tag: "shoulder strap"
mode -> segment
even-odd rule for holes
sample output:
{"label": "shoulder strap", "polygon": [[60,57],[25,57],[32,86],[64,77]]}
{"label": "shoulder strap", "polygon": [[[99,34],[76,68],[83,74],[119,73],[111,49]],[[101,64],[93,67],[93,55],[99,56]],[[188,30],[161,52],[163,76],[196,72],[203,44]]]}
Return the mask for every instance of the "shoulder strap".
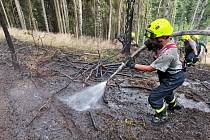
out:
{"label": "shoulder strap", "polygon": [[171,48],[175,48],[176,46],[176,44],[174,42],[173,44],[169,44],[162,48],[159,52],[159,53],[164,52]]}
{"label": "shoulder strap", "polygon": [[174,42],[173,44],[169,44],[164,47],[168,49],[172,48],[176,48],[176,44]]}

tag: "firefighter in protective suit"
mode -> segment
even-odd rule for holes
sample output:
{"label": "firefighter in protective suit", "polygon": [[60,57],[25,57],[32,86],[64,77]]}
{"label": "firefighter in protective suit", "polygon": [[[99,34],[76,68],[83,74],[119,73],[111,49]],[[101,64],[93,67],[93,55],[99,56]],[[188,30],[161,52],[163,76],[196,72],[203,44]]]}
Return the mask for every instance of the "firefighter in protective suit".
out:
{"label": "firefighter in protective suit", "polygon": [[[167,111],[172,111],[181,109],[183,107],[176,101],[176,97],[174,93],[174,90],[181,85],[182,85],[185,79],[185,75],[182,68],[182,64],[179,59],[179,56],[177,46],[174,41],[170,36],[173,32],[173,28],[170,23],[167,19],[161,18],[154,21],[150,23],[146,31],[145,35],[147,39],[145,43],[149,50],[154,51],[156,55],[156,60],[149,65],[135,64],[134,60],[131,57],[126,65],[131,68],[141,71],[150,72],[157,71],[159,79],[160,85],[156,88],[153,89],[148,99],[149,103],[154,110],[155,108],[155,114],[153,117],[152,122],[157,123],[161,123],[166,121],[168,117]],[[168,104],[168,106],[165,105]]]}
{"label": "firefighter in protective suit", "polygon": [[207,54],[208,51],[205,44],[199,40],[200,38],[200,36],[198,35],[193,35],[192,38],[196,43],[197,47],[197,50],[199,61],[202,61],[203,57]]}
{"label": "firefighter in protective suit", "polygon": [[191,35],[184,35],[183,34],[182,39],[184,43],[185,53],[185,59],[187,66],[191,66],[191,65],[196,63],[199,59],[198,58],[198,54],[197,45],[195,41],[189,36]]}

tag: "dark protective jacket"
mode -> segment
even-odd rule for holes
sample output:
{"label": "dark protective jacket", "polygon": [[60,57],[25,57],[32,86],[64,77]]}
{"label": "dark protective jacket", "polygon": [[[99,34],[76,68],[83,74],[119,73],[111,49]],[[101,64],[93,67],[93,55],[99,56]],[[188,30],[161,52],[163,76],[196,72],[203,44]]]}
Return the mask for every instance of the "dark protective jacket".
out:
{"label": "dark protective jacket", "polygon": [[186,41],[184,42],[185,50],[185,54],[187,55],[191,53],[192,51],[193,53],[193,50],[189,42],[190,41]]}

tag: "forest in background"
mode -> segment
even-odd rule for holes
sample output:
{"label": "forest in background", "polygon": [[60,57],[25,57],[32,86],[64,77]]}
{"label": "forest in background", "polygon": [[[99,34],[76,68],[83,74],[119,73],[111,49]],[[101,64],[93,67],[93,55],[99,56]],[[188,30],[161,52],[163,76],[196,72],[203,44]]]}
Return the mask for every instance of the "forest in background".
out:
{"label": "forest in background", "polygon": [[47,32],[73,34],[78,38],[81,36],[87,36],[103,38],[105,40],[113,39],[119,33],[125,32],[126,20],[126,14],[128,9],[129,3],[134,2],[135,4],[133,5],[134,13],[132,27],[133,25],[133,30],[137,35],[136,39],[138,43],[143,40],[144,30],[148,23],[159,17],[164,17],[169,19],[174,26],[176,32],[177,31],[191,29],[206,29],[210,28],[210,5],[207,0],[137,0],[0,0],[0,2],[7,26],[16,28],[39,31],[45,31]]}

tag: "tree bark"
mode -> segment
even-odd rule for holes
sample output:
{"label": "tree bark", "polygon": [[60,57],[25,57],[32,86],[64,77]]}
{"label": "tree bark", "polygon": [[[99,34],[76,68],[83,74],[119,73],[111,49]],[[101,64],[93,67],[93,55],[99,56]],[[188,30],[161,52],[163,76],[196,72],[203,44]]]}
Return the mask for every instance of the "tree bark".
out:
{"label": "tree bark", "polygon": [[29,14],[32,22],[33,28],[36,32],[37,30],[37,28],[35,19],[33,13],[32,7],[31,0],[28,0],[29,8],[30,13]]}
{"label": "tree bark", "polygon": [[174,5],[172,19],[172,24],[174,28],[176,17],[176,10],[177,4],[177,0],[174,0]]}
{"label": "tree bark", "polygon": [[96,5],[97,9],[96,16],[96,21],[97,33],[97,37],[102,38],[103,37],[102,28],[102,16],[101,5],[101,1],[100,0],[96,0]]}
{"label": "tree bark", "polygon": [[210,36],[210,30],[188,30],[186,31],[181,31],[175,32],[171,35],[172,37],[186,35],[205,35]]}
{"label": "tree bark", "polygon": [[1,3],[2,10],[4,14],[4,16],[6,20],[7,26],[10,28],[11,27],[9,22],[8,17],[5,10],[2,0],[0,0],[0,5]]}
{"label": "tree bark", "polygon": [[61,17],[60,4],[58,0],[54,0],[55,9],[56,13],[57,22],[58,24],[58,28],[60,33],[64,33],[63,26],[62,18]]}
{"label": "tree bark", "polygon": [[156,17],[156,20],[158,18],[160,14],[160,10],[162,2],[162,0],[159,1],[158,9]]}
{"label": "tree bark", "polygon": [[22,29],[26,29],[26,25],[24,17],[20,4],[18,0],[15,0],[15,4],[17,9],[18,14],[21,26]]}
{"label": "tree bark", "polygon": [[136,41],[138,45],[139,41],[139,40],[141,28],[142,26],[141,25],[143,21],[142,19],[143,19],[141,15],[143,10],[142,6],[143,8],[143,4],[141,0],[138,0],[138,13],[137,26],[137,32]]}
{"label": "tree bark", "polygon": [[93,9],[94,13],[93,11],[94,15],[94,37],[97,38],[97,20],[96,7],[96,0],[94,0],[93,3],[94,3],[93,7],[94,11]]}
{"label": "tree bark", "polygon": [[164,17],[169,18],[169,0],[163,0],[163,15]]}
{"label": "tree bark", "polygon": [[79,34],[78,29],[79,31],[78,27],[79,29],[78,25],[78,21],[77,10],[77,5],[76,0],[73,0],[74,6],[74,10],[75,24],[75,32],[77,39],[79,38]]}
{"label": "tree bark", "polygon": [[66,32],[68,33],[70,29],[69,24],[69,19],[68,10],[67,1],[65,0],[63,0],[64,14],[65,20]]}
{"label": "tree bark", "polygon": [[49,32],[49,29],[47,17],[45,7],[44,0],[41,0],[42,7],[44,20],[45,22],[46,31]]}
{"label": "tree bark", "polygon": [[189,29],[191,29],[192,30],[194,26],[194,22],[198,9],[200,4],[200,0],[198,0],[197,3],[197,5],[193,15]]}
{"label": "tree bark", "polygon": [[133,16],[134,10],[135,0],[127,0],[127,7],[126,12],[127,10],[127,15],[126,20],[127,18],[126,23],[125,32],[126,36],[125,43],[124,42],[122,53],[128,56],[129,55],[130,55],[131,38],[132,26],[133,20]]}
{"label": "tree bark", "polygon": [[119,0],[118,11],[118,24],[117,28],[118,26],[117,34],[119,35],[121,31],[121,14],[122,4],[122,0]]}
{"label": "tree bark", "polygon": [[4,19],[2,15],[1,14],[1,10],[0,13],[0,20],[1,18],[0,23],[3,29],[7,42],[7,44],[8,44],[11,55],[12,63],[15,71],[16,70],[20,70],[19,64],[18,63],[16,54],[12,40],[8,30],[5,23],[3,19]]}
{"label": "tree bark", "polygon": [[108,40],[109,42],[111,37],[112,23],[112,0],[109,0],[109,5],[110,5],[109,9],[110,7],[109,16],[109,25],[108,36]]}
{"label": "tree bark", "polygon": [[126,24],[126,11],[124,7],[123,12],[123,16],[124,14],[123,19],[123,31],[125,34],[126,28],[125,30]]}
{"label": "tree bark", "polygon": [[61,14],[61,19],[63,30],[64,33],[68,32],[66,30],[66,20],[65,22],[66,18],[66,17],[64,13],[65,11],[63,2],[64,4],[64,1],[62,0],[60,0],[60,4],[59,2]]}
{"label": "tree bark", "polygon": [[82,30],[83,24],[82,11],[82,1],[80,0],[78,0],[78,4],[79,10],[78,9],[79,13],[78,11],[79,21],[79,31],[81,37],[83,35],[83,31]]}
{"label": "tree bark", "polygon": [[203,17],[203,16],[208,4],[208,0],[205,0],[202,7],[202,10],[197,23],[197,27],[195,28],[198,28]]}

